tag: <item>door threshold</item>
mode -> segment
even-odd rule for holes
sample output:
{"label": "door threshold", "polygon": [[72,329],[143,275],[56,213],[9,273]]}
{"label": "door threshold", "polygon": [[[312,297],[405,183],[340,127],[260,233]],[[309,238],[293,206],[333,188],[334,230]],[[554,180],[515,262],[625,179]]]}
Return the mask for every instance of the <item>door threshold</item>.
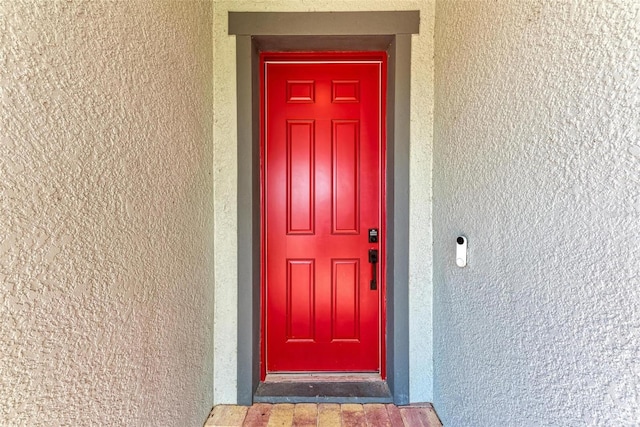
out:
{"label": "door threshold", "polygon": [[268,374],[264,382],[260,382],[254,395],[254,402],[259,403],[393,403],[393,397],[386,381],[382,380],[379,374],[337,373],[325,373],[283,374]]}

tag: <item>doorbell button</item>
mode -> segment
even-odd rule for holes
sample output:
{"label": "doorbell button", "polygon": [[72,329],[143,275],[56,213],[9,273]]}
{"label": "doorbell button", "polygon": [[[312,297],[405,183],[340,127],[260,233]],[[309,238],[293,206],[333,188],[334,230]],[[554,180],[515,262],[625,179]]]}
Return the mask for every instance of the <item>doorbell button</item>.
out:
{"label": "doorbell button", "polygon": [[464,236],[459,236],[456,240],[456,265],[461,268],[466,266],[467,262],[467,238]]}

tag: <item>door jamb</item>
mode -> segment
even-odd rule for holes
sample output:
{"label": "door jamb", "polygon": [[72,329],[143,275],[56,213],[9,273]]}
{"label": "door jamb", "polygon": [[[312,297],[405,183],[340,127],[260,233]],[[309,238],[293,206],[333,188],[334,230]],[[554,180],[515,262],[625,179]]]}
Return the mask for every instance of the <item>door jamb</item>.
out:
{"label": "door jamb", "polygon": [[229,12],[229,34],[236,35],[236,58],[238,157],[238,340],[237,399],[239,404],[251,404],[260,378],[260,189],[260,108],[258,63],[260,50],[385,50],[389,53],[387,82],[387,181],[386,185],[387,239],[387,310],[386,341],[387,381],[396,404],[409,404],[408,260],[409,256],[409,133],[411,54],[411,34],[418,33],[419,11],[396,12]]}

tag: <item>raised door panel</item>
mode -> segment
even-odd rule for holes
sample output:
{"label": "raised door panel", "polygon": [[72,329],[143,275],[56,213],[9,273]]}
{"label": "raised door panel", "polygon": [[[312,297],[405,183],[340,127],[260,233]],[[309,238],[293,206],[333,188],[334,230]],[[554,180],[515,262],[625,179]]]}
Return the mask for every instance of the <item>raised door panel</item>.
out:
{"label": "raised door panel", "polygon": [[314,186],[315,172],[315,141],[314,120],[287,120],[287,162],[287,234],[314,234],[315,216],[314,196],[315,190]]}
{"label": "raised door panel", "polygon": [[332,125],[332,186],[333,190],[332,205],[332,233],[337,234],[358,234],[360,221],[359,215],[360,207],[360,191],[359,187],[360,173],[360,165],[359,122],[355,120],[333,120]]}

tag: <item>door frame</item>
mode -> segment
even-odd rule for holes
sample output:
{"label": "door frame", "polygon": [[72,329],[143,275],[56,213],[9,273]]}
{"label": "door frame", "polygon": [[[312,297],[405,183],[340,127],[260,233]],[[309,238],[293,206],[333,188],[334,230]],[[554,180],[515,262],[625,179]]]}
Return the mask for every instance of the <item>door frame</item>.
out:
{"label": "door frame", "polygon": [[[379,51],[308,52],[260,52],[260,59],[260,176],[261,252],[260,319],[261,323],[260,334],[261,341],[260,350],[260,380],[264,380],[267,374],[267,334],[266,329],[267,321],[266,246],[266,233],[267,225],[265,221],[266,203],[266,132],[267,125],[265,121],[267,96],[266,67],[267,63],[361,63],[365,61],[379,62],[379,86],[380,96],[378,110],[379,115],[378,132],[380,139],[378,143],[378,154],[380,161],[377,172],[380,180],[378,184],[380,205],[378,206],[379,218],[379,246],[381,258],[379,265],[379,273],[380,277],[378,297],[378,372],[382,380],[386,380],[386,248],[386,148],[386,103],[387,63],[386,52]],[[344,375],[349,375],[349,371],[344,371]]]}
{"label": "door frame", "polygon": [[251,404],[260,379],[260,232],[260,102],[259,51],[386,51],[388,55],[387,94],[387,136],[386,193],[387,267],[386,360],[388,384],[396,404],[409,404],[409,323],[408,312],[409,230],[409,174],[411,47],[411,34],[418,34],[420,16],[419,11],[394,11],[390,12],[229,12],[229,34],[236,36],[237,144],[238,279],[237,403],[245,405]]}

